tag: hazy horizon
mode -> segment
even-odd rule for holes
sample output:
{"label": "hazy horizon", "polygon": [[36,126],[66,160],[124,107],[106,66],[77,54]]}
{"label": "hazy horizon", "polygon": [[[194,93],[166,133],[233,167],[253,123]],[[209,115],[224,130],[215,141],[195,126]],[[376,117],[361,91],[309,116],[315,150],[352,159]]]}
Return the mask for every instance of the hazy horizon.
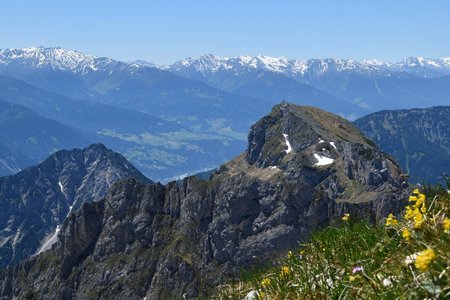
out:
{"label": "hazy horizon", "polygon": [[212,53],[217,56],[237,56],[245,54],[252,56],[259,54],[276,57],[282,56],[294,59],[323,58],[334,58],[351,59],[360,61],[374,59],[390,62],[413,56],[436,58],[450,55],[450,33],[444,28],[450,28],[450,21],[447,16],[450,9],[450,2],[441,0],[430,3],[422,1],[354,1],[348,0],[336,2],[316,1],[309,3],[294,1],[273,2],[269,1],[229,1],[219,2],[203,0],[193,1],[179,0],[169,1],[149,1],[133,0],[126,3],[114,3],[103,1],[89,2],[85,0],[74,2],[63,2],[54,0],[36,1],[0,1],[0,26],[5,29],[2,33],[3,40],[9,43],[2,48],[22,48],[32,46],[58,46],[97,56],[104,56],[123,61],[142,60],[165,65],[187,57],[198,57],[205,53]]}

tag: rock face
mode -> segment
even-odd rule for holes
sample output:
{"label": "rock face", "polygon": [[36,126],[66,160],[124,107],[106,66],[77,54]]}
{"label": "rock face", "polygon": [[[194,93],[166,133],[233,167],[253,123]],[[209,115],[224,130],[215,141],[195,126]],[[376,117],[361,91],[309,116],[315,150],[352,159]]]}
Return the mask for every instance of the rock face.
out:
{"label": "rock face", "polygon": [[112,184],[119,179],[134,177],[145,183],[150,181],[120,155],[109,150],[99,143],[82,150],[60,151],[54,154],[37,166],[28,168],[12,176],[0,178],[0,267],[15,263],[36,253],[48,249],[56,240],[56,236],[59,230],[59,226],[70,213],[75,211],[82,203],[100,200],[104,197]]}
{"label": "rock face", "polygon": [[442,182],[442,177],[444,173],[448,173],[450,169],[450,106],[441,106],[425,109],[398,110],[392,111],[383,111],[371,114],[355,121],[355,123],[364,133],[378,144],[382,150],[393,155],[404,170],[411,175],[410,181],[414,183]]}
{"label": "rock face", "polygon": [[0,272],[0,297],[12,298],[35,297],[41,299],[108,299],[112,298],[181,299],[196,299],[199,295],[207,296],[211,288],[239,274],[239,270],[266,261],[307,239],[312,230],[337,222],[344,213],[350,213],[353,218],[364,218],[374,222],[382,220],[388,213],[398,211],[405,198],[405,190],[398,166],[350,123],[339,117],[314,108],[284,103],[275,107],[271,113],[253,126],[249,135],[249,144],[246,152],[224,165],[207,181],[192,176],[178,183],[143,185],[132,179],[115,183],[101,202],[85,203],[78,212],[69,216],[62,227],[57,242],[52,249],[17,266]]}

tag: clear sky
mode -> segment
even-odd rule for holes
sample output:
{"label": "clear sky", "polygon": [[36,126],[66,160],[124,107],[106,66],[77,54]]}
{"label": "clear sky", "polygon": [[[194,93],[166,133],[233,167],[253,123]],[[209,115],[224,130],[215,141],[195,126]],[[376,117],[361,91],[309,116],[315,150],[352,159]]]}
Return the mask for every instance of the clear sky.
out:
{"label": "clear sky", "polygon": [[157,63],[166,64],[190,56],[197,57],[204,53],[211,53],[221,56],[252,55],[261,54],[294,58],[320,58],[333,57],[357,59],[377,59],[393,61],[410,56],[441,57],[450,55],[450,0],[331,0],[327,1],[275,0],[271,1],[259,0],[145,0],[106,1],[100,0],[0,0],[0,49],[33,46],[60,46],[99,56],[106,56],[122,60],[142,59]]}

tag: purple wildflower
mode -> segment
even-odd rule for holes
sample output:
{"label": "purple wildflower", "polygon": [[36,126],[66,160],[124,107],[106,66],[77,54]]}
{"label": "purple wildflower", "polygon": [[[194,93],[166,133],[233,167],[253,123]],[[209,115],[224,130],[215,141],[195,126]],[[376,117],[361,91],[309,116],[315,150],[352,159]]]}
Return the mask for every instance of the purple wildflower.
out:
{"label": "purple wildflower", "polygon": [[353,268],[352,273],[357,273],[355,272],[363,271],[363,267],[362,266],[358,266],[358,267]]}

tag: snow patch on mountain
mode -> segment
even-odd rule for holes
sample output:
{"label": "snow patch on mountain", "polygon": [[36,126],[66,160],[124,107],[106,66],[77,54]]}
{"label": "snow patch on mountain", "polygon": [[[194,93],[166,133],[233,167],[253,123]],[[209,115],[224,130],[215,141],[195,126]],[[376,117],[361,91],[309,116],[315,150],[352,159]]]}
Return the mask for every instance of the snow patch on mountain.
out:
{"label": "snow patch on mountain", "polygon": [[285,141],[286,146],[288,147],[285,151],[288,155],[291,151],[292,153],[292,147],[288,139],[288,135],[287,134],[283,134]]}
{"label": "snow patch on mountain", "polygon": [[58,225],[53,233],[46,237],[43,241],[41,246],[37,251],[35,255],[37,255],[50,249],[51,249],[51,246],[57,242],[57,237],[60,230],[60,226]]}
{"label": "snow patch on mountain", "polygon": [[314,156],[317,161],[315,165],[313,166],[323,166],[331,164],[335,161],[334,160],[330,158],[326,157],[316,153],[314,153]]}

